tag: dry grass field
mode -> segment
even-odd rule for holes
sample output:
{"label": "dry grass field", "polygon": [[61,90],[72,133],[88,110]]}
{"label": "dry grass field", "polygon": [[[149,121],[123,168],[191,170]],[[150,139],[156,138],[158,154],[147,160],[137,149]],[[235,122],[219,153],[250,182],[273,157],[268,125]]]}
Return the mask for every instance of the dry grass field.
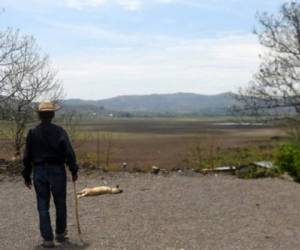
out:
{"label": "dry grass field", "polygon": [[[212,119],[173,119],[115,119],[98,121],[97,123],[87,124],[81,124],[74,133],[73,140],[80,163],[99,165],[108,168],[111,170],[120,170],[123,162],[127,162],[129,170],[135,170],[142,171],[150,169],[154,165],[167,169],[190,168],[197,168],[199,161],[207,162],[207,164],[220,164],[224,165],[236,163],[234,158],[243,156],[245,161],[260,160],[257,158],[263,158],[270,161],[273,147],[287,135],[282,128],[260,125],[242,125],[226,122],[222,120]],[[97,161],[97,154],[99,154],[99,158]]]}
{"label": "dry grass field", "polygon": [[[286,134],[284,130],[278,127],[259,125],[250,125],[233,123],[224,118],[167,118],[121,119],[113,118],[90,122],[85,121],[69,126],[62,124],[68,131],[77,154],[79,162],[82,166],[100,167],[112,171],[122,170],[122,164],[126,161],[129,171],[148,171],[153,165],[168,169],[178,169],[208,167],[214,167],[220,165],[231,165],[243,163],[255,160],[271,160],[274,149],[279,142],[285,139]],[[0,158],[9,159],[14,156],[7,143],[7,139],[3,136],[1,142]]]}

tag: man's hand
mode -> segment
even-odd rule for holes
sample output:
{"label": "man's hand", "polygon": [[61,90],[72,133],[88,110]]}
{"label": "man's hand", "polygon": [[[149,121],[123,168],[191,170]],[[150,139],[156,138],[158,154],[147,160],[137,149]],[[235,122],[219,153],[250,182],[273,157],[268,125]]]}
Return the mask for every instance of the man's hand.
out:
{"label": "man's hand", "polygon": [[78,177],[78,175],[73,175],[72,177],[72,181],[75,182],[77,181]]}
{"label": "man's hand", "polygon": [[32,184],[31,180],[25,180],[25,186],[29,189],[31,190],[32,186]]}

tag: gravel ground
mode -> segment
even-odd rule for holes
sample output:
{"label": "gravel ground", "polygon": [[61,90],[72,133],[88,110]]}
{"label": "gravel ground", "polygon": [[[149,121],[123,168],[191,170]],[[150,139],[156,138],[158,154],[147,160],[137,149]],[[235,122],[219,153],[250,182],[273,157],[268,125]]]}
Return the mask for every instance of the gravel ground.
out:
{"label": "gravel ground", "polygon": [[[163,249],[167,250],[210,249],[265,249],[300,249],[300,185],[289,181],[278,179],[241,180],[231,176],[210,176],[174,174],[167,176],[153,176],[149,174],[133,174],[122,173],[118,174],[105,174],[101,176],[91,175],[80,176],[78,183],[78,189],[105,184],[112,185],[119,184],[124,190],[124,194],[114,195],[107,195],[80,199],[80,213],[83,236],[83,242],[79,241],[77,236],[74,213],[72,185],[68,185],[68,201],[69,211],[68,226],[70,239],[68,243],[57,245],[56,249],[122,249],[130,250]],[[0,185],[0,249],[11,250],[41,249],[34,192],[24,188],[21,179],[2,178]]]}

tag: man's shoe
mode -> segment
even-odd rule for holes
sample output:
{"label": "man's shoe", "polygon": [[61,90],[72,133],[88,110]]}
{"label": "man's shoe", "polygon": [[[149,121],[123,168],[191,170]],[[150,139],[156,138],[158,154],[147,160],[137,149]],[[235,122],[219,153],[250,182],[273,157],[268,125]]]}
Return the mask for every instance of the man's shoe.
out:
{"label": "man's shoe", "polygon": [[47,248],[54,248],[55,246],[54,241],[53,243],[53,239],[52,241],[48,241],[44,240],[42,244],[41,243],[42,247]]}
{"label": "man's shoe", "polygon": [[67,235],[67,231],[63,232],[65,233],[60,234],[56,234],[56,238],[55,236],[56,241],[61,243],[62,242],[66,241],[68,239]]}

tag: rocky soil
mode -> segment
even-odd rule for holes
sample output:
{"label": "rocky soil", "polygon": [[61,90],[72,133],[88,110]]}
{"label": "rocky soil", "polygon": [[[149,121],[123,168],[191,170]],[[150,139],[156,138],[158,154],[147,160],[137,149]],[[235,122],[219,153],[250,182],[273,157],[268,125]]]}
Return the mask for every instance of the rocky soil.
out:
{"label": "rocky soil", "polygon": [[[241,180],[233,176],[215,175],[203,176],[199,174],[188,175],[175,173],[166,176],[146,174],[130,174],[126,173],[110,174],[98,174],[81,175],[77,184],[78,189],[106,184],[113,185],[119,184],[124,189],[124,193],[117,195],[105,195],[96,197],[80,199],[80,220],[83,233],[82,242],[78,239],[74,214],[74,201],[72,183],[68,182],[68,204],[69,216],[68,221],[69,241],[62,245],[57,244],[56,249],[99,249],[103,250],[120,249],[134,250],[161,249],[169,250],[208,249],[216,250],[221,249],[265,249],[300,249],[300,185],[287,180],[275,179]],[[35,193],[25,188],[20,178],[6,177],[2,176],[0,182],[0,249],[11,250],[41,249],[35,198]],[[54,208],[52,203],[52,219],[54,214]]]}

